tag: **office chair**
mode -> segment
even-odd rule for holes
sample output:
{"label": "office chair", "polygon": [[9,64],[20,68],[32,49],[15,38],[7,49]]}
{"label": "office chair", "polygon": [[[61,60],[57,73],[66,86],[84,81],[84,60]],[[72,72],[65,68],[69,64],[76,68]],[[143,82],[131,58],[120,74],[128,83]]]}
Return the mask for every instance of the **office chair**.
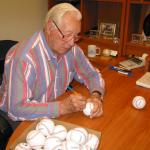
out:
{"label": "office chair", "polygon": [[0,85],[2,82],[2,78],[4,71],[4,67],[5,57],[8,51],[11,47],[17,43],[17,41],[9,40],[0,40]]}
{"label": "office chair", "polygon": [[13,131],[10,125],[6,119],[0,115],[0,150],[5,150],[5,148],[9,139],[9,138],[13,132]]}
{"label": "office chair", "polygon": [[[3,117],[1,113],[0,114],[0,150],[5,150],[5,148],[9,138],[13,132],[13,130],[11,126],[7,120]],[[11,47],[17,43],[17,41],[7,40],[0,40],[0,86],[2,82],[2,78],[4,71],[4,67],[5,57],[8,51]]]}

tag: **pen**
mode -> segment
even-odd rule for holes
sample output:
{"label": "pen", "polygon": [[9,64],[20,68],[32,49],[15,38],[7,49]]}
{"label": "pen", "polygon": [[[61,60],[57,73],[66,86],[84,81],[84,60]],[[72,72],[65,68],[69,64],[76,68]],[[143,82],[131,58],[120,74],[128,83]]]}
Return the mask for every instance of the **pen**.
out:
{"label": "pen", "polygon": [[120,67],[110,65],[110,69],[118,71],[122,70],[120,71],[130,72],[131,72],[131,71],[120,66]]}
{"label": "pen", "polygon": [[118,73],[124,74],[130,76],[132,76],[132,72],[131,71],[129,72],[121,70],[117,70]]}
{"label": "pen", "polygon": [[119,73],[124,74],[130,76],[132,75],[132,72],[131,71],[126,69],[122,69],[122,68],[110,65],[109,68],[112,70],[114,70],[118,72]]}
{"label": "pen", "polygon": [[72,90],[74,89],[70,86],[68,86],[67,89],[71,91],[75,94],[79,94],[74,90]]}

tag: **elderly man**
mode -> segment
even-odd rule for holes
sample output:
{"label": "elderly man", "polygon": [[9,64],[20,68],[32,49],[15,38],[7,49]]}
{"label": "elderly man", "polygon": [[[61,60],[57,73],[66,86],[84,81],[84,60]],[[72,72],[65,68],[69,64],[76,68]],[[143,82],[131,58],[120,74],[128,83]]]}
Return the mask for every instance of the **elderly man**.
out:
{"label": "elderly man", "polygon": [[67,88],[73,79],[78,81],[86,86],[89,90],[91,94],[89,100],[93,102],[94,108],[91,117],[96,117],[102,115],[102,103],[101,98],[104,93],[104,81],[100,74],[91,64],[85,56],[80,47],[75,44],[79,39],[79,34],[81,30],[81,19],[82,17],[80,11],[70,4],[66,3],[61,3],[51,8],[46,17],[45,25],[43,30],[36,33],[30,38],[26,41],[20,42],[12,48],[8,52],[5,63],[5,70],[3,83],[1,87],[2,97],[2,101],[0,105],[0,109],[7,114],[13,121],[30,120],[42,117],[47,117],[52,118],[69,113],[73,112],[82,111],[85,107],[86,101],[85,97],[80,94],[72,94],[61,101],[57,101],[57,97],[65,93]]}

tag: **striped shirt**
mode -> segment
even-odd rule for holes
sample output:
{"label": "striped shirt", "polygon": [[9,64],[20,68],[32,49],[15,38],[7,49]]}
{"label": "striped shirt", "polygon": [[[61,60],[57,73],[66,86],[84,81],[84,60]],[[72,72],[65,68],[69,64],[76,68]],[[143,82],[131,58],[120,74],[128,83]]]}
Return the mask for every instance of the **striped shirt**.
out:
{"label": "striped shirt", "polygon": [[1,89],[3,92],[2,102],[0,104],[0,109],[8,113],[12,120],[30,120],[42,117],[46,117],[53,118],[59,116],[60,102],[56,101],[57,97],[63,94],[66,90],[68,86],[71,82],[74,79],[85,85],[89,90],[91,92],[95,90],[99,91],[104,94],[104,81],[99,72],[95,70],[89,61],[85,56],[82,50],[76,45],[73,47],[64,55],[58,61],[56,56],[53,52],[48,46],[43,31],[35,33],[30,39],[19,43],[11,48],[6,56],[4,77]]}

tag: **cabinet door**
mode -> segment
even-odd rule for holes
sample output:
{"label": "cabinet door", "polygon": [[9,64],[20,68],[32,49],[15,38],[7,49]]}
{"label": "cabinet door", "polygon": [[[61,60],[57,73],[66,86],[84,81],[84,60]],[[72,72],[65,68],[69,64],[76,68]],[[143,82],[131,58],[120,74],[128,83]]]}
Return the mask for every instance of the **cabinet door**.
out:
{"label": "cabinet door", "polygon": [[101,47],[102,49],[109,48],[107,49],[112,49],[118,51],[118,54],[121,55],[122,51],[123,44],[124,26],[125,22],[125,18],[126,12],[125,14],[126,6],[126,0],[83,0],[81,11],[83,15],[82,28],[82,32],[84,36],[84,40],[85,39],[91,43],[94,43]]}
{"label": "cabinet door", "polygon": [[150,54],[150,44],[149,37],[148,37],[145,35],[143,27],[144,27],[145,18],[146,18],[149,13],[150,15],[150,0],[128,0],[127,6],[127,10],[125,32],[124,48],[123,51],[124,55],[136,55],[140,56],[144,53],[146,53]]}

